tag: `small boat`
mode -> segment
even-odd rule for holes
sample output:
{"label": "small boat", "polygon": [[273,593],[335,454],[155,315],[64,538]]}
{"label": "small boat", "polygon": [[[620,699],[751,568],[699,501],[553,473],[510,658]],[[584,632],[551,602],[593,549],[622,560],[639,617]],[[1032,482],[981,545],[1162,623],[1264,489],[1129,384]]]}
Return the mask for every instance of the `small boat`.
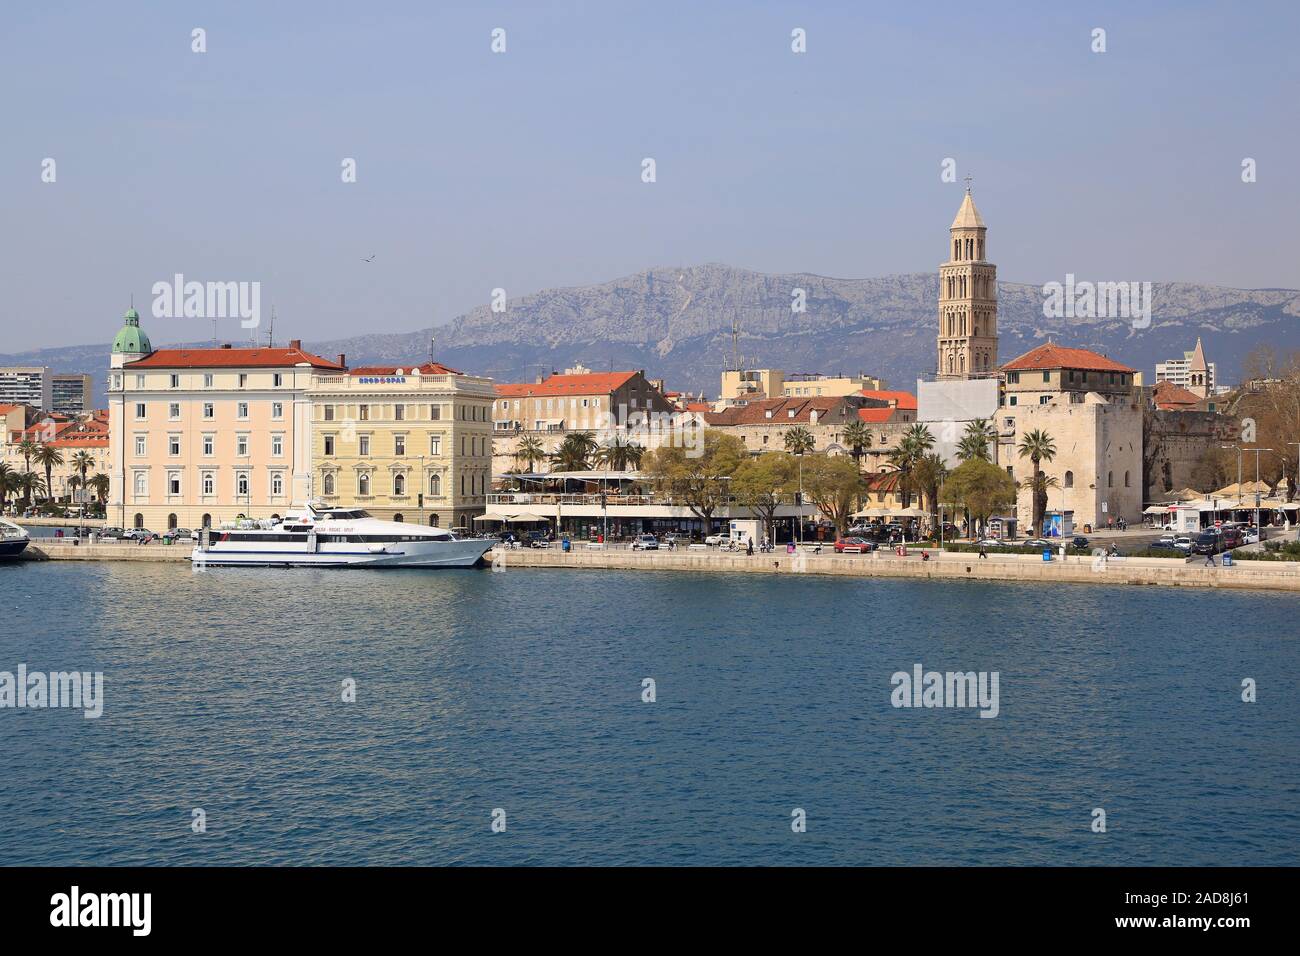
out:
{"label": "small boat", "polygon": [[13,523],[0,519],[0,560],[13,559],[22,554],[30,542],[30,535],[26,530]]}
{"label": "small boat", "polygon": [[192,552],[191,561],[198,566],[327,567],[472,567],[496,542],[490,539],[459,537],[446,529],[381,520],[361,509],[332,507],[311,501],[278,520],[246,520],[200,532],[199,542]]}

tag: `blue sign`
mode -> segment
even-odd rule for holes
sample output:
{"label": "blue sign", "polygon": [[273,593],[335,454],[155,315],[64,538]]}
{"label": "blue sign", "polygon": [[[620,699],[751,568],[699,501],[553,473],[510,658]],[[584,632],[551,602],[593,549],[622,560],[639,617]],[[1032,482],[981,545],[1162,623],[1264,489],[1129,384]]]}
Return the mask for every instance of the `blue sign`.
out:
{"label": "blue sign", "polygon": [[405,384],[405,376],[362,376],[357,380],[362,384]]}

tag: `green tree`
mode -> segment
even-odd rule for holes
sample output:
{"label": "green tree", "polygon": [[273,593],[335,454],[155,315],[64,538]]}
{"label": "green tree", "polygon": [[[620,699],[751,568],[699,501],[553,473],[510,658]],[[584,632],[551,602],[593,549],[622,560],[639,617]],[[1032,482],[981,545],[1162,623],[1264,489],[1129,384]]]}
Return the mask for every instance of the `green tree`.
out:
{"label": "green tree", "polygon": [[645,448],[621,435],[617,434],[600,446],[594,457],[595,463],[608,470],[622,471],[639,468],[644,458]]}
{"label": "green tree", "polygon": [[533,436],[525,436],[519,440],[513,456],[516,461],[526,466],[530,473],[537,462],[546,460],[547,456],[542,443],[539,439]]}
{"label": "green tree", "polygon": [[18,488],[18,474],[6,463],[0,461],[0,512],[4,512],[9,496],[17,492]]}
{"label": "green tree", "polygon": [[37,464],[44,468],[45,476],[45,485],[47,500],[51,500],[53,496],[52,473],[53,467],[64,465],[64,459],[59,450],[47,444],[43,444],[38,448],[33,457]]}
{"label": "green tree", "polygon": [[108,495],[111,484],[110,477],[103,473],[97,473],[89,479],[89,485],[95,492],[101,505],[106,505]]}
{"label": "green tree", "polygon": [[16,490],[21,492],[23,496],[23,506],[28,507],[35,496],[43,493],[45,486],[42,478],[36,472],[28,471],[17,476]]}
{"label": "green tree", "polygon": [[[31,464],[32,457],[39,451],[39,444],[30,437],[25,437],[17,444],[17,451],[24,457],[24,470],[27,474],[32,471]],[[24,486],[23,508],[30,506],[32,490],[30,483]]]}
{"label": "green tree", "polygon": [[795,426],[785,432],[783,438],[785,448],[787,452],[796,455],[810,454],[815,449],[815,439],[812,433],[806,428],[802,426]]}
{"label": "green tree", "polygon": [[988,419],[976,419],[967,423],[966,429],[958,445],[956,456],[962,463],[976,457],[986,461],[991,461],[991,456],[989,446],[996,441],[996,432]]}
{"label": "green tree", "polygon": [[588,431],[572,432],[564,438],[556,452],[550,456],[553,471],[581,471],[589,469],[599,447],[592,432]]}
{"label": "green tree", "polygon": [[1034,429],[1024,434],[1018,447],[1018,453],[1021,458],[1029,458],[1033,466],[1033,474],[1026,484],[1033,492],[1033,530],[1041,534],[1043,517],[1046,511],[1048,486],[1042,477],[1041,462],[1051,462],[1056,454],[1056,447],[1050,435],[1040,429]]}
{"label": "green tree", "polygon": [[896,448],[889,456],[889,462],[901,475],[900,485],[903,507],[910,507],[910,493],[916,489],[912,476],[916,463],[934,447],[935,438],[925,425],[919,423],[911,426],[905,431]]}
{"label": "green tree", "polygon": [[1015,503],[1016,487],[1014,479],[1001,468],[981,458],[975,457],[961,464],[949,474],[941,489],[942,500],[946,508],[965,512],[971,527],[972,537],[983,531],[990,516],[1009,509]]}
{"label": "green tree", "polygon": [[859,464],[866,450],[872,448],[873,438],[871,430],[865,422],[857,420],[849,423],[845,428],[843,435],[844,442],[848,447],[855,463]]}
{"label": "green tree", "polygon": [[932,528],[937,526],[939,488],[949,473],[942,456],[935,453],[928,453],[920,457],[913,466],[912,480],[921,498],[923,508],[927,509],[930,516],[930,524]]}
{"label": "green tree", "polygon": [[738,437],[717,429],[705,429],[699,455],[690,454],[695,450],[677,445],[664,445],[645,456],[643,468],[660,491],[687,505],[694,515],[708,526],[715,511],[724,503],[729,492],[730,478],[749,455]]}
{"label": "green tree", "polygon": [[78,472],[79,476],[78,487],[85,488],[87,485],[87,473],[95,465],[94,456],[84,450],[79,450],[73,456],[71,460],[72,467]]}
{"label": "green tree", "polygon": [[742,461],[732,477],[731,492],[737,502],[749,508],[764,522],[769,540],[775,540],[775,512],[782,502],[789,499],[798,486],[797,481],[798,464],[793,456],[783,452],[770,452]]}
{"label": "green tree", "polygon": [[813,455],[806,458],[802,466],[802,486],[805,493],[822,514],[834,523],[838,535],[842,536],[847,529],[856,501],[866,488],[866,483],[854,462],[847,458],[838,456]]}

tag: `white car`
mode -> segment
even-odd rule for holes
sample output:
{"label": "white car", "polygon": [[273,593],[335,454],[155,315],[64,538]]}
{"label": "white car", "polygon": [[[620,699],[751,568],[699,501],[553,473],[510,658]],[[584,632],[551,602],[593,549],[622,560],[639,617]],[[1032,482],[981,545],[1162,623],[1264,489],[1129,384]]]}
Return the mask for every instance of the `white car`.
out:
{"label": "white car", "polygon": [[720,546],[728,541],[728,535],[721,534],[707,535],[704,540],[705,545],[712,547]]}
{"label": "white car", "polygon": [[1174,541],[1174,548],[1180,551],[1190,553],[1192,546],[1192,539],[1188,536],[1177,536]]}
{"label": "white car", "polygon": [[1260,539],[1259,529],[1253,528],[1246,529],[1243,529],[1243,542],[1246,544],[1258,543]]}
{"label": "white car", "polygon": [[659,550],[659,543],[653,534],[643,534],[637,536],[632,543],[632,550]]}
{"label": "white car", "polygon": [[992,547],[997,548],[1004,547],[1004,542],[998,539],[987,538],[976,541],[975,544],[980,547],[988,548]]}

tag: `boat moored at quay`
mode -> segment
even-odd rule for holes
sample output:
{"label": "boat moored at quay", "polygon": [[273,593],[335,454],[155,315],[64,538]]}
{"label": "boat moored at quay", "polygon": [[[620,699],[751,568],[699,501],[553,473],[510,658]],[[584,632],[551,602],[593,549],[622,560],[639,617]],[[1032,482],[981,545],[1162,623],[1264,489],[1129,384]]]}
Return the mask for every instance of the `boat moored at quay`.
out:
{"label": "boat moored at quay", "polygon": [[278,520],[243,520],[229,526],[203,530],[191,557],[193,564],[207,567],[234,566],[313,567],[393,567],[422,568],[475,566],[495,542],[489,539],[461,538],[446,529],[376,519],[363,509],[331,507],[312,502]]}
{"label": "boat moored at quay", "polygon": [[0,560],[19,558],[30,542],[30,535],[26,530],[13,523],[0,519]]}

